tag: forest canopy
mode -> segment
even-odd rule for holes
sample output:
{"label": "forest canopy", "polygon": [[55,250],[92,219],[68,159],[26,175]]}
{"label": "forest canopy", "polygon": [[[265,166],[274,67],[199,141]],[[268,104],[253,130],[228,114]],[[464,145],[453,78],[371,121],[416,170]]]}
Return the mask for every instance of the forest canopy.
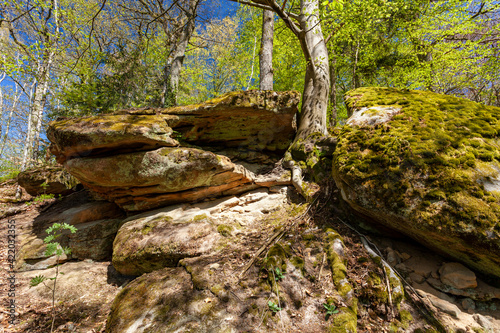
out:
{"label": "forest canopy", "polygon": [[[226,1],[200,0],[137,1],[117,0],[90,0],[86,1],[52,0],[21,1],[5,0],[0,3],[0,177],[46,160],[47,143],[44,132],[47,122],[60,116],[79,116],[111,112],[123,108],[151,106],[158,107],[196,103],[232,90],[259,89],[259,55],[261,48],[262,8]],[[341,124],[346,115],[342,97],[346,91],[363,86],[383,86],[425,90],[458,96],[489,105],[500,106],[500,1],[384,0],[319,0],[319,22],[327,49],[330,78],[328,93],[329,125]],[[273,90],[303,90],[307,64],[300,42],[279,15],[274,15]],[[283,11],[293,18],[302,13],[298,2],[278,1]]]}

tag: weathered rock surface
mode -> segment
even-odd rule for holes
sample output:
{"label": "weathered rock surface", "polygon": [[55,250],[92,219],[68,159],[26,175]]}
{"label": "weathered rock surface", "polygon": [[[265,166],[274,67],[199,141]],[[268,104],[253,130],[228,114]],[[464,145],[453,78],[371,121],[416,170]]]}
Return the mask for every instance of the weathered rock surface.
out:
{"label": "weathered rock surface", "polygon": [[123,208],[130,211],[151,209],[163,205],[172,204],[185,201],[193,201],[212,196],[220,195],[225,190],[253,183],[253,175],[243,167],[232,163],[229,158],[206,151],[193,148],[161,148],[153,151],[117,155],[106,157],[80,158],[71,160],[66,163],[66,168],[92,190],[108,200],[117,202]]}
{"label": "weathered rock surface", "polygon": [[69,159],[90,156],[97,156],[155,149],[161,147],[168,147],[177,146],[179,142],[171,137],[173,131],[166,123],[162,117],[154,115],[138,115],[134,114],[114,115],[93,116],[60,120],[51,123],[47,130],[47,136],[52,143],[51,150],[56,157],[58,162],[62,163]]}
{"label": "weathered rock surface", "polygon": [[51,123],[47,132],[52,144],[52,150],[68,171],[101,197],[114,202],[127,211],[143,211],[177,203],[198,201],[210,197],[239,194],[255,188],[289,184],[290,179],[283,180],[286,171],[272,178],[264,176],[263,166],[279,159],[290,143],[295,131],[292,124],[299,100],[298,93],[294,92],[247,91],[227,94],[201,104],[167,109],[147,109],[123,111],[117,114],[61,120]]}
{"label": "weathered rock surface", "polygon": [[19,185],[25,189],[28,194],[35,196],[42,194],[66,195],[73,192],[76,187],[80,182],[60,166],[54,166],[52,167],[41,167],[27,170],[19,173],[17,179]]}
{"label": "weathered rock surface", "polygon": [[476,274],[461,264],[459,263],[445,263],[439,270],[440,278],[441,282],[445,284],[454,288],[458,289],[477,288]]}
{"label": "weathered rock surface", "polygon": [[293,137],[295,132],[292,126],[292,120],[297,110],[300,94],[296,92],[255,91],[231,92],[201,104],[177,107],[166,109],[160,111],[166,118],[169,125],[181,134],[182,140],[194,144],[202,146],[221,146],[225,148],[230,147],[241,149],[247,149],[255,151],[268,151],[282,153],[287,149]]}
{"label": "weathered rock surface", "polygon": [[111,258],[113,241],[123,217],[123,213],[115,204],[104,201],[92,201],[86,192],[80,192],[64,198],[53,206],[44,214],[36,218],[18,234],[19,249],[16,264],[16,270],[22,271],[46,268],[56,264],[56,256],[47,258],[44,254],[46,246],[43,240],[47,235],[45,230],[54,223],[67,223],[75,226],[78,230],[74,235],[66,231],[57,241],[63,246],[68,247],[73,251],[69,257],[64,256],[59,260],[64,261],[70,259],[86,259],[103,260]]}
{"label": "weathered rock surface", "polygon": [[245,155],[245,151],[260,152],[264,151],[281,153],[285,151],[292,139],[295,131],[291,124],[299,102],[299,92],[246,91],[229,93],[200,104],[164,109],[145,109],[122,111],[116,114],[60,120],[50,124],[46,134],[53,144],[51,149],[61,163],[72,158],[106,155],[148,150],[179,145],[179,141],[204,147],[235,148]]}
{"label": "weathered rock surface", "polygon": [[[402,232],[434,250],[448,255],[470,267],[492,277],[492,281],[500,279],[500,196],[495,184],[500,182],[500,152],[498,145],[500,126],[500,108],[490,107],[454,97],[419,91],[406,91],[384,88],[362,88],[350,92],[346,103],[355,110],[364,110],[365,116],[371,113],[378,119],[387,119],[386,123],[378,122],[372,123],[367,116],[363,124],[346,125],[341,132],[334,156],[333,176],[345,200],[358,212],[384,225]],[[382,117],[379,113],[390,112],[390,116]]]}
{"label": "weathered rock surface", "polygon": [[278,209],[286,200],[286,187],[282,187],[278,193],[268,193],[268,189],[261,189],[250,192],[238,197],[232,196],[197,204],[171,206],[129,217],[125,220],[120,228],[113,245],[113,266],[123,275],[139,275],[166,267],[175,267],[182,258],[195,257],[211,253],[221,249],[227,241],[226,237],[230,235],[243,225],[248,225],[263,217],[268,213]]}

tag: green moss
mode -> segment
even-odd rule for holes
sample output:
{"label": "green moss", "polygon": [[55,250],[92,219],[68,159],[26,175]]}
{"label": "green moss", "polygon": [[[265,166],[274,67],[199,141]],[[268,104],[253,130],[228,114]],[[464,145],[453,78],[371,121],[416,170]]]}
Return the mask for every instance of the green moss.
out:
{"label": "green moss", "polygon": [[340,312],[332,316],[333,320],[332,324],[327,327],[327,332],[332,333],[353,333],[357,332],[357,301],[354,297],[352,306],[339,308]]}
{"label": "green moss", "polygon": [[143,235],[147,235],[153,228],[154,227],[148,224],[145,224],[143,228],[142,227],[141,232]]}
{"label": "green moss", "polygon": [[280,267],[281,271],[286,271],[286,263],[287,255],[285,249],[279,244],[275,244],[270,248],[266,257],[264,260],[263,267],[269,271],[273,270]]}
{"label": "green moss", "polygon": [[[347,106],[357,108],[374,106],[391,105],[400,107],[402,111],[387,124],[361,128],[357,126],[344,126],[339,133],[339,139],[333,157],[334,170],[333,174],[336,181],[355,185],[353,191],[358,192],[356,204],[368,209],[405,217],[405,221],[409,221],[412,229],[408,231],[408,224],[391,226],[410,232],[420,239],[434,237],[432,245],[439,245],[439,249],[449,253],[452,245],[456,245],[454,252],[458,254],[463,245],[444,243],[437,233],[452,235],[475,248],[488,249],[488,253],[500,253],[500,244],[480,235],[490,234],[500,226],[500,209],[494,193],[487,192],[482,184],[487,177],[498,178],[498,171],[487,170],[500,170],[499,132],[500,128],[500,108],[478,104],[464,99],[422,91],[410,91],[391,88],[361,88],[347,93]],[[500,275],[498,259],[492,259],[477,253],[475,258],[463,258],[473,267],[491,267],[489,274]],[[360,192],[369,193],[370,200]]]}
{"label": "green moss", "polygon": [[302,272],[304,272],[304,267],[305,263],[304,259],[301,258],[296,256],[292,256],[294,257],[290,258],[290,263],[297,268]]}
{"label": "green moss", "polygon": [[217,227],[217,231],[223,236],[225,237],[230,236],[233,230],[233,227],[229,225],[222,224]]}
{"label": "green moss", "polygon": [[202,214],[194,216],[191,220],[191,222],[197,222],[203,220],[207,218],[207,215],[205,214]]}

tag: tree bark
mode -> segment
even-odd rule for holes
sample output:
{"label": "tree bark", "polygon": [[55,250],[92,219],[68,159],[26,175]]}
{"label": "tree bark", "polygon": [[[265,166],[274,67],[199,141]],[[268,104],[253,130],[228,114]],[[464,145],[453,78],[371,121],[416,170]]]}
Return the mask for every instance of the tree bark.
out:
{"label": "tree bark", "polygon": [[165,76],[164,81],[164,89],[162,99],[163,106],[173,106],[177,105],[177,98],[180,75],[188,43],[195,29],[195,21],[197,9],[200,0],[189,0],[189,9],[186,13],[186,21],[177,39],[174,43],[173,48],[171,51],[169,59],[164,69]]}
{"label": "tree bark", "polygon": [[295,141],[306,138],[311,134],[317,132],[323,134],[327,134],[327,116],[328,96],[330,85],[330,78],[328,53],[321,27],[319,19],[319,0],[301,0],[301,13],[299,16],[299,21],[301,30],[298,35],[305,56],[307,64],[304,89],[302,99],[302,105],[298,129]]}
{"label": "tree bark", "polygon": [[337,84],[336,62],[336,58],[335,53],[331,62],[330,71],[331,84],[330,89],[330,103],[331,113],[330,122],[330,126],[333,127],[336,125],[337,121]]}
{"label": "tree bark", "polygon": [[260,70],[260,90],[273,90],[273,70],[272,66],[273,52],[274,19],[274,12],[269,10],[264,10],[263,13],[262,34],[261,43],[261,49],[259,54]]}

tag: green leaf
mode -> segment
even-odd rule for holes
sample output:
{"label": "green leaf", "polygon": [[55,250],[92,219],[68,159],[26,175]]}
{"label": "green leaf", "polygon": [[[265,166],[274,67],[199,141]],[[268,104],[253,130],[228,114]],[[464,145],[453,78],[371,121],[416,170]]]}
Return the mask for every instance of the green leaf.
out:
{"label": "green leaf", "polygon": [[33,287],[35,287],[46,280],[47,279],[46,277],[42,275],[37,275],[39,276],[36,276],[30,280],[30,288]]}

